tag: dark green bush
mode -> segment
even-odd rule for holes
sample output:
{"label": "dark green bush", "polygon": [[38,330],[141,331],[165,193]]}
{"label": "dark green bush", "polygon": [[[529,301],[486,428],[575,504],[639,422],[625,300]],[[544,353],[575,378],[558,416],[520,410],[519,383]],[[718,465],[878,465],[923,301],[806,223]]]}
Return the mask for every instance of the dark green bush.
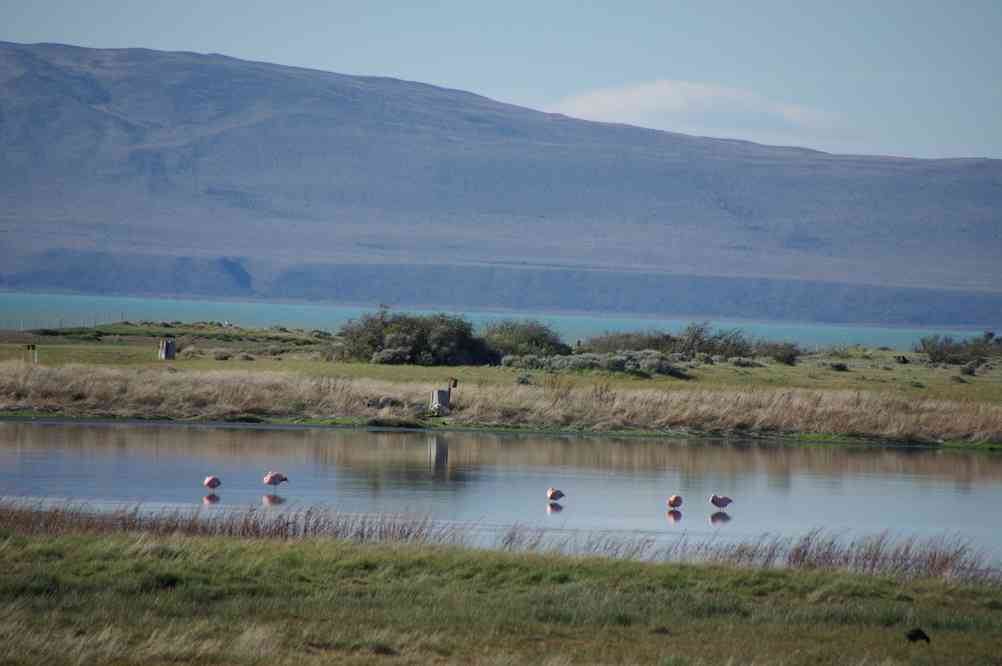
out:
{"label": "dark green bush", "polygon": [[773,342],[761,342],[756,345],[755,351],[756,355],[768,357],[778,362],[790,365],[795,365],[802,354],[802,350],[794,343],[786,342],[779,343]]}
{"label": "dark green bush", "polygon": [[571,353],[571,348],[562,341],[558,333],[549,326],[537,320],[526,319],[524,320],[508,320],[492,323],[484,328],[482,335],[488,346],[500,356],[511,355],[566,355]]}
{"label": "dark green bush", "polygon": [[614,353],[618,351],[631,351],[654,350],[663,353],[670,353],[674,352],[675,337],[667,332],[649,331],[651,332],[635,332],[607,333],[589,338],[580,346],[580,351],[596,353]]}
{"label": "dark green bush", "polygon": [[609,333],[587,339],[581,348],[581,352],[610,353],[620,351],[635,351],[652,350],[667,354],[681,354],[690,357],[700,354],[718,355],[728,357],[754,355],[755,342],[739,329],[712,329],[708,322],[690,324],[677,334],[658,331],[652,331],[644,333]]}
{"label": "dark green bush", "polygon": [[483,340],[474,335],[472,324],[463,318],[442,313],[427,315],[393,314],[384,308],[374,314],[367,314],[342,326],[338,333],[343,344],[343,354],[346,358],[377,363],[413,363],[423,365],[482,365],[497,361],[499,357],[491,351]]}
{"label": "dark green bush", "polygon": [[977,361],[981,362],[992,356],[1002,354],[1002,339],[996,337],[993,331],[986,331],[982,336],[965,340],[957,340],[950,336],[933,335],[924,337],[915,345],[914,350],[928,355],[929,360],[934,363],[945,363],[957,365],[962,365]]}

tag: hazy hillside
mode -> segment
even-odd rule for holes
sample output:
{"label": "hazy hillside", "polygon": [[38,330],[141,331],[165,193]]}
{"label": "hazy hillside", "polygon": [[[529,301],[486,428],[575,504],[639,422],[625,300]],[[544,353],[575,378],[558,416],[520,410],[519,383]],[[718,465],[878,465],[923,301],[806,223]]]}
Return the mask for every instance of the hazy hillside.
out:
{"label": "hazy hillside", "polygon": [[832,303],[840,321],[998,322],[1002,304],[1002,160],[922,160],[834,155],[581,121],[495,102],[473,94],[393,79],[351,76],[243,61],[216,55],[0,43],[0,287],[184,294],[300,297],[464,305],[626,310],[832,319]]}

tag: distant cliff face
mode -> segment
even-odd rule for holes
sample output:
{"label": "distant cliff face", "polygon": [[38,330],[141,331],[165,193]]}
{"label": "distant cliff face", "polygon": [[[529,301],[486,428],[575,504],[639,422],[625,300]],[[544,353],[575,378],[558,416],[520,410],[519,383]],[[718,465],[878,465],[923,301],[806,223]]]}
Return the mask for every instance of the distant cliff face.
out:
{"label": "distant cliff face", "polygon": [[[863,295],[874,287],[954,290],[958,302],[985,302],[1002,292],[1002,160],[920,160],[836,155],[582,121],[495,102],[469,93],[385,78],[349,76],[198,54],[0,43],[0,286],[213,295],[324,296],[303,275],[338,275],[339,287],[391,303],[412,288],[364,266],[412,266],[393,275],[427,274],[430,266],[445,267],[451,277],[507,270],[532,289],[531,275],[558,275],[567,291],[553,294],[547,307],[589,309],[607,301],[602,275],[636,275],[652,284],[678,285],[681,278],[700,277],[694,284],[773,285],[766,291],[748,291],[751,302],[767,298],[769,316],[803,317],[807,313],[783,302],[783,283],[803,292],[802,281],[840,284]],[[503,297],[486,289],[475,306],[503,305]],[[439,305],[450,305],[450,288],[430,292]],[[640,299],[633,311],[676,306]]]}

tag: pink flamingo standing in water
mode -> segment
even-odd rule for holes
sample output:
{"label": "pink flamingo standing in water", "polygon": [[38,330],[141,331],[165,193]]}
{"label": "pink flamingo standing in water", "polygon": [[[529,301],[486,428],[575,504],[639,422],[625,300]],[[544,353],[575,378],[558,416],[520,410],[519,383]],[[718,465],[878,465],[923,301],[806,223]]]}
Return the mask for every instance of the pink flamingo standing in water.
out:
{"label": "pink flamingo standing in water", "polygon": [[732,499],[726,496],[719,496],[715,494],[710,497],[709,502],[714,506],[721,509],[725,509],[725,508],[734,501]]}
{"label": "pink flamingo standing in water", "polygon": [[267,485],[277,487],[284,482],[289,482],[289,479],[283,474],[279,472],[270,471],[263,477],[262,482]]}

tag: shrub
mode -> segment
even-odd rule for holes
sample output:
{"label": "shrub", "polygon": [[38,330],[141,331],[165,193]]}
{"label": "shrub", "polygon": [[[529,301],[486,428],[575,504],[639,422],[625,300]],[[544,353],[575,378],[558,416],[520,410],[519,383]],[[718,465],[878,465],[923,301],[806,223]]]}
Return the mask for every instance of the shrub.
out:
{"label": "shrub", "polygon": [[626,351],[615,354],[586,353],[571,355],[543,356],[531,355],[520,356],[510,355],[503,358],[502,365],[522,369],[540,369],[552,372],[602,370],[610,372],[620,372],[647,375],[659,374],[682,378],[689,378],[684,372],[671,364],[665,355],[652,350],[643,351]]}
{"label": "shrub", "polygon": [[612,353],[620,351],[636,351],[651,349],[665,353],[671,353],[674,348],[675,338],[670,333],[653,331],[645,333],[638,332],[620,333],[607,333],[589,338],[581,345],[581,351],[600,353]]}
{"label": "shrub", "polygon": [[357,360],[385,363],[399,363],[408,362],[426,365],[456,365],[485,364],[497,361],[498,356],[489,349],[484,341],[474,335],[472,325],[464,318],[440,313],[427,315],[392,314],[384,307],[376,313],[363,315],[360,319],[350,321],[343,325],[339,332],[344,357]]}
{"label": "shrub", "polygon": [[488,345],[498,356],[535,354],[544,355],[566,355],[571,353],[571,348],[561,340],[559,334],[547,325],[536,320],[527,319],[523,320],[509,320],[492,323],[484,327],[482,336]]}
{"label": "shrub", "polygon": [[708,322],[690,324],[677,334],[655,331],[643,333],[608,333],[587,339],[581,347],[581,351],[604,353],[651,350],[666,354],[679,354],[686,358],[692,358],[699,354],[717,355],[729,357],[738,356],[751,356],[754,352],[754,341],[738,329],[729,330],[721,329],[713,330]]}
{"label": "shrub", "polygon": [[408,348],[395,347],[397,348],[388,348],[375,352],[370,359],[370,363],[381,364],[405,364],[411,361],[411,357]]}
{"label": "shrub", "polygon": [[783,364],[790,365],[795,365],[802,354],[802,350],[796,344],[788,342],[777,343],[771,342],[764,342],[756,345],[756,353],[761,356],[765,356]]}
{"label": "shrub", "polygon": [[1002,339],[996,337],[993,331],[986,331],[982,336],[967,340],[959,341],[949,336],[932,335],[921,338],[914,348],[915,351],[927,354],[930,362],[961,365],[973,362],[983,362],[987,357],[1002,354]]}

